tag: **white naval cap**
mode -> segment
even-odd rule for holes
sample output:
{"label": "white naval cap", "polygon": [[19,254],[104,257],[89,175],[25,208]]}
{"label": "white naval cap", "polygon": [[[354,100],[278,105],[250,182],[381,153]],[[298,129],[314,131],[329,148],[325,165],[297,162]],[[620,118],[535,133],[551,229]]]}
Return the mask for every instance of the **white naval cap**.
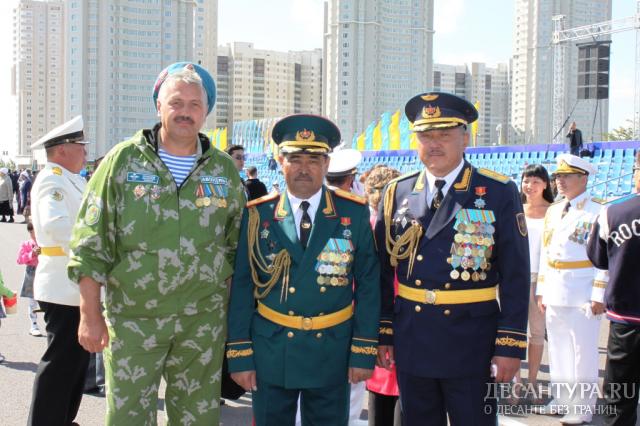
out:
{"label": "white naval cap", "polygon": [[86,144],[90,142],[84,141],[83,124],[83,120],[81,115],[79,115],[55,128],[50,131],[33,144],[31,145],[31,149],[46,148],[50,148],[54,146],[66,143],[71,143]]}
{"label": "white naval cap", "polygon": [[330,163],[328,168],[327,177],[339,177],[354,174],[357,172],[357,167],[362,158],[362,154],[360,151],[353,149],[343,149],[341,150],[335,151],[329,154],[330,159]]}
{"label": "white naval cap", "polygon": [[561,154],[556,157],[557,168],[554,173],[557,174],[594,174],[598,171],[596,169],[589,161],[577,156],[569,154]]}

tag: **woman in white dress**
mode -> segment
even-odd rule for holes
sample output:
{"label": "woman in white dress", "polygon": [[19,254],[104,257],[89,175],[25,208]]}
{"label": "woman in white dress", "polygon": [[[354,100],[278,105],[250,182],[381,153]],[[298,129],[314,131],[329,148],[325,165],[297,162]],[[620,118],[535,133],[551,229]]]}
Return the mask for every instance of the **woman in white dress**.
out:
{"label": "woman in white dress", "polygon": [[[521,189],[524,212],[528,230],[531,272],[531,280],[528,319],[529,327],[529,339],[527,360],[528,364],[528,390],[535,390],[533,404],[541,403],[537,380],[544,349],[545,321],[544,313],[540,311],[535,300],[537,278],[540,258],[541,240],[545,214],[549,206],[554,199],[551,189],[551,182],[547,171],[543,165],[527,165],[522,174]],[[515,381],[520,380],[519,373]]]}

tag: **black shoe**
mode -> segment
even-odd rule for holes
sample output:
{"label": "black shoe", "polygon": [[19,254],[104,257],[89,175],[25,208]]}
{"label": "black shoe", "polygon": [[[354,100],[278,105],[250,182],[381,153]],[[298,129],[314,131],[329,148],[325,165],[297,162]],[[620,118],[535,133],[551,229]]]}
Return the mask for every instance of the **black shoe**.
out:
{"label": "black shoe", "polygon": [[12,217],[11,216],[8,222],[11,223],[15,222],[14,221],[14,218]]}
{"label": "black shoe", "polygon": [[6,222],[6,218],[4,217],[2,217],[2,220],[1,218],[0,222]]}

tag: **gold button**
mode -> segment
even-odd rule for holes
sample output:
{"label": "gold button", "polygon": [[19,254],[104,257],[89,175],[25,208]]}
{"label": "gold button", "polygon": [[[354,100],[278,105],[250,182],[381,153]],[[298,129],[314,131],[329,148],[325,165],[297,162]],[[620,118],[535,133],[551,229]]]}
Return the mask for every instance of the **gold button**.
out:
{"label": "gold button", "polygon": [[320,292],[322,293],[326,292],[326,287],[322,286],[321,288],[320,286]]}
{"label": "gold button", "polygon": [[294,314],[294,312],[293,311],[289,311],[288,314],[288,315],[293,316]]}
{"label": "gold button", "polygon": [[419,261],[422,261],[423,260],[423,256],[421,255],[417,255],[416,259]]}
{"label": "gold button", "polygon": [[420,279],[417,279],[415,282],[416,286],[421,286],[422,282]]}
{"label": "gold button", "polygon": [[421,312],[421,306],[417,305],[415,307],[415,311],[417,312]]}
{"label": "gold button", "polygon": [[451,288],[451,284],[450,283],[446,283],[444,287],[446,288],[444,289],[449,289]]}
{"label": "gold button", "polygon": [[293,294],[293,292],[294,294],[296,290],[295,287],[290,287],[289,289],[289,293]]}
{"label": "gold button", "polygon": [[320,332],[319,331],[316,335],[317,338],[322,338],[323,334]]}
{"label": "gold button", "polygon": [[450,315],[451,311],[448,309],[447,308],[444,312],[444,315]]}
{"label": "gold button", "polygon": [[290,330],[287,334],[287,335],[289,338],[293,338],[294,337],[294,333],[291,331]]}

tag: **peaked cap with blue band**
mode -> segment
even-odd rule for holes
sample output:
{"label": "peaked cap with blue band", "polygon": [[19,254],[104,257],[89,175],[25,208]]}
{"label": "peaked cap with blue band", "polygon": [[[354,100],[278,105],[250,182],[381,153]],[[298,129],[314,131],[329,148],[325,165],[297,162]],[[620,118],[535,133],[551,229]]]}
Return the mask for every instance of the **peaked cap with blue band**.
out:
{"label": "peaked cap with blue band", "polygon": [[295,114],[283,118],[276,123],[272,130],[272,139],[279,146],[280,152],[284,154],[293,153],[325,154],[329,152],[340,143],[341,137],[340,131],[334,123],[327,118],[315,115],[305,114]]}
{"label": "peaked cap with blue band", "polygon": [[153,100],[157,110],[157,101],[160,88],[168,76],[177,72],[185,68],[190,68],[198,74],[202,80],[202,84],[206,92],[207,96],[208,109],[207,114],[211,112],[215,104],[216,96],[216,88],[215,81],[206,69],[199,65],[191,62],[177,62],[166,67],[158,76],[155,83],[153,91]]}
{"label": "peaked cap with blue band", "polygon": [[478,119],[478,112],[474,106],[463,98],[449,93],[439,92],[428,92],[416,96],[409,100],[405,107],[405,113],[410,122],[414,124],[413,131],[416,132],[456,127],[462,125],[466,126]]}

